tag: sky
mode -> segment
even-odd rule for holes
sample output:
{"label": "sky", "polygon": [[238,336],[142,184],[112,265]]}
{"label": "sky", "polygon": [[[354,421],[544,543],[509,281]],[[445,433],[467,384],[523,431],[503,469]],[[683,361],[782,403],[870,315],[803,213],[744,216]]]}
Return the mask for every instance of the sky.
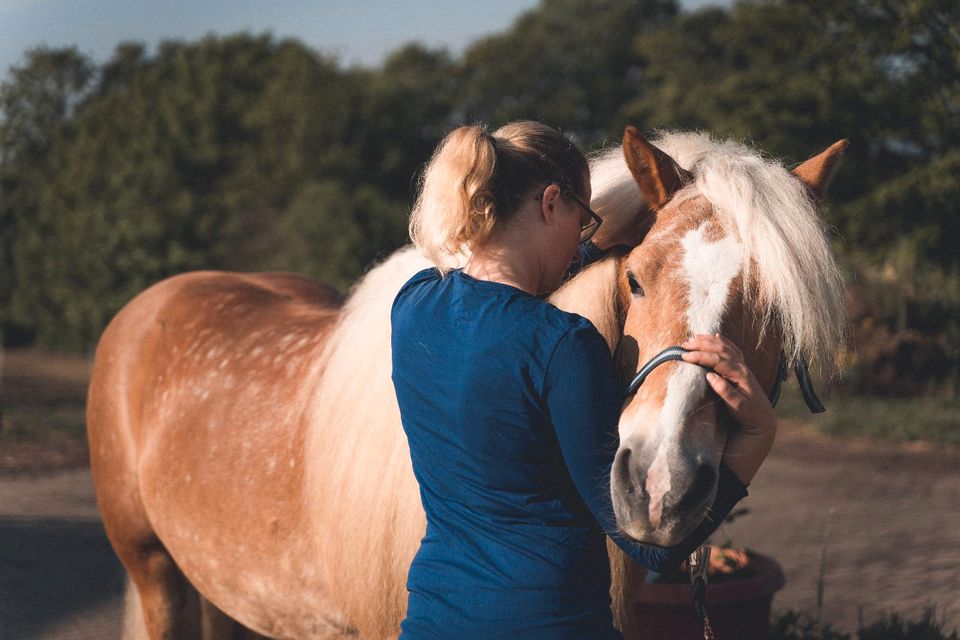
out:
{"label": "sky", "polygon": [[[295,37],[320,52],[337,55],[343,65],[378,65],[385,55],[407,41],[416,40],[432,47],[446,46],[456,55],[477,37],[506,29],[519,14],[537,5],[539,0],[135,0],[0,0],[0,77],[5,77],[9,67],[20,62],[25,49],[40,45],[59,47],[75,45],[99,64],[108,60],[119,41],[143,41],[152,47],[164,39],[195,40],[209,33],[223,35],[240,31],[271,32],[278,38]],[[680,5],[689,10],[710,4],[729,4],[730,0],[680,0]]]}

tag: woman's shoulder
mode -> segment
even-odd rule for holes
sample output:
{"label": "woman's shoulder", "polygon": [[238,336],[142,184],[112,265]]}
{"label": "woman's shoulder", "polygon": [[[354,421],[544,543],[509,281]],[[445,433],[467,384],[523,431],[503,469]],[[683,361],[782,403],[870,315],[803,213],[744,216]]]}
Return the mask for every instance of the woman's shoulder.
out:
{"label": "woman's shoulder", "polygon": [[[436,267],[429,267],[415,273],[401,286],[394,300],[394,308],[403,298],[410,302],[433,291],[439,283],[457,288],[460,295],[481,294],[480,299],[497,300],[498,313],[504,314],[503,320],[515,326],[524,325],[549,343],[555,344],[569,333],[574,340],[582,340],[584,333],[602,339],[590,320],[578,314],[560,309],[545,299],[531,295],[512,286],[490,281],[478,280],[456,269],[442,275]],[[422,293],[416,294],[419,289]]]}
{"label": "woman's shoulder", "polygon": [[432,280],[440,280],[442,276],[436,267],[431,266],[423,269],[415,273],[402,285],[397,294],[398,297],[416,284]]}
{"label": "woman's shoulder", "polygon": [[599,333],[591,321],[585,317],[573,312],[569,312],[561,309],[548,302],[544,302],[544,313],[549,320],[556,328],[558,338],[562,338],[568,336],[578,336],[582,334],[596,334],[599,338]]}
{"label": "woman's shoulder", "polygon": [[404,299],[409,297],[407,294],[421,286],[432,281],[440,281],[442,277],[439,271],[436,267],[427,267],[415,273],[405,282],[400,287],[394,297],[391,307],[391,314],[395,311],[399,303]]}

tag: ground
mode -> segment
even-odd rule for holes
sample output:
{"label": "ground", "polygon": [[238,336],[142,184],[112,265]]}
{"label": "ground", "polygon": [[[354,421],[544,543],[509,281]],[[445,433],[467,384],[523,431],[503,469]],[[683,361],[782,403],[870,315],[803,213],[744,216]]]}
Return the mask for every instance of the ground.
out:
{"label": "ground", "polygon": [[[925,604],[935,604],[951,628],[960,626],[960,472],[960,450],[829,439],[796,424],[785,423],[771,455],[750,486],[750,495],[740,504],[751,512],[721,530],[717,536],[775,557],[783,566],[788,585],[775,597],[774,607],[815,612],[822,554],[826,548],[822,618],[842,629],[855,630],[859,608],[868,623],[883,611],[893,610],[917,619]],[[7,639],[86,639],[117,638],[119,628],[123,574],[108,545],[100,524],[86,467],[58,471],[0,476],[0,637]]]}

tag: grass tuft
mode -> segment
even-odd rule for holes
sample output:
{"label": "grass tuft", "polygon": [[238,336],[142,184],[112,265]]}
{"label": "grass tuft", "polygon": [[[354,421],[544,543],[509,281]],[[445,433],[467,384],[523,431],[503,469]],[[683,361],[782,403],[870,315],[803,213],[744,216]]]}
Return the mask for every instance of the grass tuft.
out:
{"label": "grass tuft", "polygon": [[952,445],[960,445],[960,400],[940,397],[927,397],[897,398],[845,395],[828,396],[821,398],[828,409],[825,413],[813,416],[809,413],[792,378],[784,386],[777,412],[780,417],[796,419],[811,423],[816,429],[828,435],[846,437],[859,436],[899,442],[927,441]]}
{"label": "grass tuft", "polygon": [[774,613],[771,620],[769,640],[960,640],[957,630],[948,633],[944,628],[944,622],[935,618],[935,607],[926,607],[920,621],[906,621],[899,613],[892,613],[865,627],[861,621],[857,633],[847,633],[835,630],[831,625],[820,622],[817,618],[806,613],[789,610]]}

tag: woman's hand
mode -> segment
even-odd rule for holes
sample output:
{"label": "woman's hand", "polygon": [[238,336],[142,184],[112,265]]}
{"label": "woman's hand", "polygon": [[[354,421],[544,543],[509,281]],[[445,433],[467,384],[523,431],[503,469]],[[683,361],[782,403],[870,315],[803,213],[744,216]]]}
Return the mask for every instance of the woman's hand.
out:
{"label": "woman's hand", "polygon": [[682,356],[684,361],[713,369],[705,374],[708,383],[726,405],[731,415],[742,427],[729,435],[723,454],[723,461],[746,485],[750,482],[769,452],[776,435],[777,419],[766,394],[749,368],[745,365],[741,351],[732,341],[717,334],[712,336],[699,334],[680,346],[690,351]]}

